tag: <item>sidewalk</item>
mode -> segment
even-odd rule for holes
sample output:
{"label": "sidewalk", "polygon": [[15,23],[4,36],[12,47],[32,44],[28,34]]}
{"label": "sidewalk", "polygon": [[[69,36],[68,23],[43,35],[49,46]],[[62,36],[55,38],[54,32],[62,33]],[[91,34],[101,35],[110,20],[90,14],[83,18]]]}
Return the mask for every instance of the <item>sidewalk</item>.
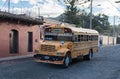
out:
{"label": "sidewalk", "polygon": [[11,57],[0,58],[0,62],[5,61],[18,59],[28,58],[33,57],[34,54],[30,54],[30,55],[19,56],[15,56]]}

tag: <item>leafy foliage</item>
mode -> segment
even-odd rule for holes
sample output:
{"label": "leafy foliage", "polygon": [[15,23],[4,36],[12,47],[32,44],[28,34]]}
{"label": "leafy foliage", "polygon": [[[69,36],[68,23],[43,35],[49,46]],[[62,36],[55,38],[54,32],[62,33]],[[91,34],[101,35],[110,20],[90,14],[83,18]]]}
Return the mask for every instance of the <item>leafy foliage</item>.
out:
{"label": "leafy foliage", "polygon": [[79,10],[78,10],[76,5],[74,4],[78,2],[78,0],[66,0],[66,4],[67,2],[66,6],[66,10],[64,14],[64,18],[63,16],[64,22],[65,22],[77,25],[81,24],[80,23],[80,18],[77,14],[79,13]]}
{"label": "leafy foliage", "polygon": [[[66,5],[66,11],[60,16],[63,18],[60,18],[60,21],[63,21],[69,23],[74,24],[78,27],[80,27],[89,28],[90,24],[90,14],[84,11],[77,8],[76,3],[78,3],[78,0],[65,0],[65,2],[64,2]],[[97,14],[99,15],[94,16],[96,15],[91,15],[93,16],[92,23],[92,29],[94,29],[100,32],[101,33],[107,33],[105,32],[110,33],[112,29],[112,27],[111,29],[110,24],[108,20],[109,17],[107,15],[103,14]]]}

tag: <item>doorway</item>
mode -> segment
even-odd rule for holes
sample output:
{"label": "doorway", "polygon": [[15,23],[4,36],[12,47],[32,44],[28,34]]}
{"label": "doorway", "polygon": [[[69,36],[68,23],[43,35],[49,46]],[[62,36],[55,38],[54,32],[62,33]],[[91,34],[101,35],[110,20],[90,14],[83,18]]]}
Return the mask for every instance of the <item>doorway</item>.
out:
{"label": "doorway", "polygon": [[32,32],[28,32],[28,52],[33,52],[33,33]]}
{"label": "doorway", "polygon": [[9,35],[10,39],[10,53],[18,53],[18,31],[16,30],[11,30]]}

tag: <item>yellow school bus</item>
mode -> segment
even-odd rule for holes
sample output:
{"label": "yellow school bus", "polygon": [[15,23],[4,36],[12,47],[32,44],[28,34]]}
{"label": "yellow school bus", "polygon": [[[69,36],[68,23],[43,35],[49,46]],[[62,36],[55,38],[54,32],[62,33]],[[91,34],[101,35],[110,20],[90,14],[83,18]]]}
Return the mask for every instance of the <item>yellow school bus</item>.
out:
{"label": "yellow school bus", "polygon": [[50,63],[55,64],[61,64],[65,66],[66,67],[68,67],[72,61],[72,59],[82,57],[84,58],[82,59],[89,60],[92,58],[93,54],[94,53],[98,51],[98,37],[99,33],[95,30],[79,28],[69,26],[65,26],[57,25],[55,26],[50,26],[45,28],[44,33],[44,39],[41,43],[40,41],[38,48],[35,50],[35,54],[34,57],[36,62]]}

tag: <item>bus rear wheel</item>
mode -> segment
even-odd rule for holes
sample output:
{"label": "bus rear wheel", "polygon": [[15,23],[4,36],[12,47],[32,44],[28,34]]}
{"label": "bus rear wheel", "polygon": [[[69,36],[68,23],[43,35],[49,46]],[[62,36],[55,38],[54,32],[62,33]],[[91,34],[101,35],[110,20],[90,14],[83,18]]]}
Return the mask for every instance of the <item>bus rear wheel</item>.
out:
{"label": "bus rear wheel", "polygon": [[83,57],[84,60],[91,60],[93,56],[93,53],[91,49],[89,52],[90,53],[84,56]]}
{"label": "bus rear wheel", "polygon": [[71,60],[70,54],[67,53],[65,57],[63,65],[65,68],[69,67]]}

